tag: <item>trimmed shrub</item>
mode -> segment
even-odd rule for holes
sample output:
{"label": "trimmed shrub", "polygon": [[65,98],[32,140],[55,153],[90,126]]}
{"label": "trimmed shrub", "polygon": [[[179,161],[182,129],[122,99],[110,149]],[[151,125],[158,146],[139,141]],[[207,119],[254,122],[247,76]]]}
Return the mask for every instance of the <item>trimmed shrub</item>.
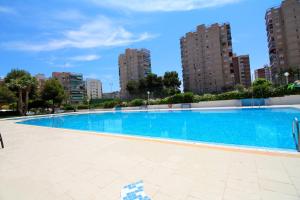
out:
{"label": "trimmed shrub", "polygon": [[193,103],[194,101],[194,97],[193,93],[189,92],[188,93],[184,93],[176,94],[170,97],[167,97],[166,100],[168,104],[172,104],[187,103]]}
{"label": "trimmed shrub", "polygon": [[217,96],[212,94],[205,94],[201,96],[197,96],[195,100],[197,101],[195,102],[206,101],[216,101],[217,100]]}
{"label": "trimmed shrub", "polygon": [[65,104],[64,106],[63,104],[63,108],[66,112],[67,111],[74,110],[72,111],[76,110],[76,107],[70,104]]}
{"label": "trimmed shrub", "polygon": [[110,101],[107,101],[103,103],[103,107],[106,108],[114,108],[116,106],[121,105],[121,104],[120,100],[114,100]]}
{"label": "trimmed shrub", "polygon": [[193,103],[194,97],[193,93],[189,92],[185,93],[183,95],[183,102],[180,103]]}
{"label": "trimmed shrub", "polygon": [[258,79],[253,82],[253,94],[255,98],[267,98],[271,96],[272,90],[272,83],[269,81],[265,79]]}
{"label": "trimmed shrub", "polygon": [[133,106],[133,107],[145,105],[145,103],[143,99],[135,99],[129,102],[129,106]]}
{"label": "trimmed shrub", "polygon": [[183,101],[183,95],[181,94],[176,94],[172,96],[167,98],[168,105],[169,104],[176,104],[184,102]]}
{"label": "trimmed shrub", "polygon": [[161,105],[165,104],[169,104],[169,98],[164,98],[160,100],[159,103]]}
{"label": "trimmed shrub", "polygon": [[89,109],[89,106],[85,104],[81,104],[77,106],[77,110],[78,108],[79,110],[82,109]]}
{"label": "trimmed shrub", "polygon": [[148,105],[159,105],[160,104],[162,100],[160,99],[150,99],[148,103],[150,104]]}

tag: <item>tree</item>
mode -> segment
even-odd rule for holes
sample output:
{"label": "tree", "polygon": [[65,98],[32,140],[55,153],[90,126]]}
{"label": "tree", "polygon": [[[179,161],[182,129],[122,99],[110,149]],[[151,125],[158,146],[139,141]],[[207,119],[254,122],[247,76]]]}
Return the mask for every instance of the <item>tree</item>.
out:
{"label": "tree", "polygon": [[162,96],[163,86],[163,81],[162,77],[160,77],[155,74],[151,73],[152,74],[148,74],[144,79],[144,80],[142,79],[140,83],[140,86],[144,84],[145,84],[145,87],[146,91],[142,91],[145,95],[147,91],[152,92],[153,96],[156,97],[160,97]]}
{"label": "tree", "polygon": [[148,91],[152,93],[154,97],[155,96],[161,96],[163,88],[163,79],[155,74],[149,74],[144,78],[143,78],[138,81],[133,80],[129,81],[126,88],[130,95],[134,97],[138,97],[142,98],[147,96],[147,93]]}
{"label": "tree", "polygon": [[163,79],[163,84],[165,89],[165,93],[168,95],[173,95],[177,93],[180,93],[180,89],[181,81],[180,82],[178,74],[176,71],[172,71],[170,72],[165,72]]}
{"label": "tree", "polygon": [[271,91],[272,87],[272,83],[269,81],[268,80],[259,78],[260,79],[256,79],[253,83],[253,92],[255,97],[260,98],[265,98],[270,96]]}
{"label": "tree", "polygon": [[45,101],[51,101],[52,107],[52,113],[56,112],[55,111],[55,107],[57,106],[60,106],[62,102],[65,98],[65,92],[63,87],[60,82],[56,79],[50,79],[46,81],[44,87],[42,91],[42,99]]}
{"label": "tree", "polygon": [[9,104],[15,102],[16,98],[15,99],[15,94],[10,90],[9,89],[5,84],[0,84],[0,106],[4,104]]}
{"label": "tree", "polygon": [[236,86],[234,87],[236,91],[240,92],[244,92],[245,90],[245,89],[244,85],[240,84],[236,84],[238,85],[234,85]]}
{"label": "tree", "polygon": [[27,71],[23,70],[14,69],[10,72],[9,72],[5,78],[5,82],[8,86],[10,90],[14,91],[18,97],[18,111],[20,115],[26,115],[26,114],[28,110],[29,94],[34,87],[36,87],[37,83],[36,79],[30,75]]}
{"label": "tree", "polygon": [[130,95],[133,96],[137,96],[139,93],[139,82],[134,80],[130,80],[127,84],[126,88]]}

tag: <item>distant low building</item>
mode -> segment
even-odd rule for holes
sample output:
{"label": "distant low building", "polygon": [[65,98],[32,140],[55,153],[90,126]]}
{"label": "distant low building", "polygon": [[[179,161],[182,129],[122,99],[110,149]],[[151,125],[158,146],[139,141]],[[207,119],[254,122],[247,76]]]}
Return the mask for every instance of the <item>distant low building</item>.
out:
{"label": "distant low building", "polygon": [[120,97],[120,92],[116,91],[115,92],[107,93],[103,93],[102,97],[104,98],[102,99],[119,99]]}
{"label": "distant low building", "polygon": [[84,99],[85,95],[85,85],[83,80],[83,76],[84,75],[75,73],[67,72],[53,72],[52,75],[53,78],[57,78],[63,86],[65,91],[67,94],[69,103],[75,104],[82,103]]}
{"label": "distant low building", "polygon": [[95,99],[101,99],[102,97],[102,84],[100,80],[92,79],[87,79],[86,82],[86,88],[87,96],[88,100]]}
{"label": "distant low building", "polygon": [[271,67],[267,66],[265,66],[265,67],[257,69],[256,71],[255,69],[255,79],[262,78],[267,80],[272,81]]}

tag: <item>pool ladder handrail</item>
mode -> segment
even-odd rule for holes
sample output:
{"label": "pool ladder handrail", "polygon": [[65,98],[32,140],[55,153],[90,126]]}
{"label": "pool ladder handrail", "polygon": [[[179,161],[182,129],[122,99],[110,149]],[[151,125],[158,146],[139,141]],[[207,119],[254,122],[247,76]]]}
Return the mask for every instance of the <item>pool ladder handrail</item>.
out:
{"label": "pool ladder handrail", "polygon": [[296,146],[298,152],[300,152],[300,141],[299,143],[300,139],[300,124],[298,118],[295,118],[293,121],[292,127],[292,131],[294,139]]}

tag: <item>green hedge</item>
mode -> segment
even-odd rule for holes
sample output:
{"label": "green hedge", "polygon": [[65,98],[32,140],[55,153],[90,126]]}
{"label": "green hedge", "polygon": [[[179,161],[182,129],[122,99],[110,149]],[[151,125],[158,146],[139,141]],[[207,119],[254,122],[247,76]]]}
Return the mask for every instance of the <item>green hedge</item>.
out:
{"label": "green hedge", "polygon": [[76,110],[76,107],[73,105],[69,104],[65,104],[64,106],[63,104],[63,109],[66,111],[74,110],[72,111]]}
{"label": "green hedge", "polygon": [[186,93],[176,94],[170,97],[166,98],[168,100],[166,100],[168,104],[172,104],[185,103],[193,103],[194,99],[194,97],[193,93],[187,92],[189,93]]}
{"label": "green hedge", "polygon": [[112,101],[107,101],[103,103],[103,107],[106,108],[113,108],[117,106],[121,106],[121,103],[123,103],[119,100],[110,100]]}
{"label": "green hedge", "polygon": [[81,110],[84,109],[89,109],[89,106],[85,104],[81,104],[77,106],[77,109]]}
{"label": "green hedge", "polygon": [[131,101],[130,101],[128,105],[130,106],[134,106],[133,107],[145,105],[145,101],[142,99],[135,99]]}

